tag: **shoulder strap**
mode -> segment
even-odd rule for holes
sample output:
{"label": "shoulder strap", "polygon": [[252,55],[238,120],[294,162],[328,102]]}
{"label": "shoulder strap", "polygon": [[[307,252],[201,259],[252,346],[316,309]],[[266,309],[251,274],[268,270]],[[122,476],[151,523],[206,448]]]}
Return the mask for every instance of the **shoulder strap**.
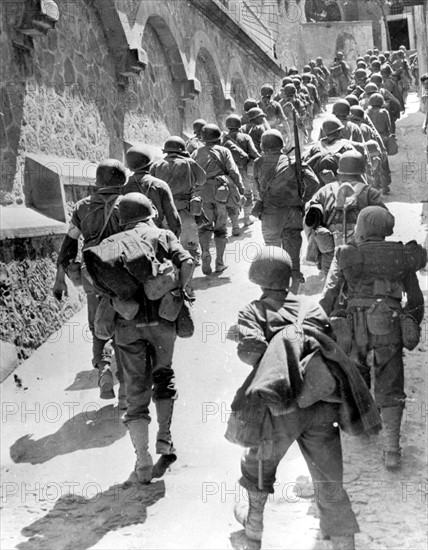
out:
{"label": "shoulder strap", "polygon": [[[113,203],[105,218],[104,224],[99,235],[99,241],[101,241],[104,232],[113,213],[115,206],[116,206],[118,197],[116,197],[113,201]],[[108,202],[107,200],[106,203]]]}

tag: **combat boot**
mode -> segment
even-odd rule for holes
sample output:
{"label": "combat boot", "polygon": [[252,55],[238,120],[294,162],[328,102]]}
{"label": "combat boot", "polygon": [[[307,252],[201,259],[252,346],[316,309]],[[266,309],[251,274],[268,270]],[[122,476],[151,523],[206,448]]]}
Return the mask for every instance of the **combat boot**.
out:
{"label": "combat boot", "polygon": [[251,215],[252,207],[244,207],[244,227],[248,227],[254,224],[254,220],[251,217]]}
{"label": "combat boot", "polygon": [[161,456],[153,467],[152,474],[152,478],[159,478],[163,476],[170,465],[177,460],[170,430],[173,412],[174,400],[170,399],[161,399],[155,401],[156,411],[157,413],[158,429],[156,445],[156,450],[157,454],[161,454]]}
{"label": "combat boot", "polygon": [[261,541],[263,532],[263,515],[264,509],[269,493],[262,491],[252,491],[248,490],[248,502],[242,501],[235,506],[234,513],[236,520],[244,527],[247,538],[256,541]]}
{"label": "combat boot", "polygon": [[403,410],[402,406],[395,406],[391,407],[382,407],[381,412],[385,441],[383,456],[386,469],[391,470],[396,470],[400,468],[401,464],[401,449],[399,444],[400,436],[400,429]]}
{"label": "combat boot", "polygon": [[109,363],[102,361],[97,365],[98,371],[98,384],[100,388],[100,399],[114,399],[115,395],[113,387],[114,387],[114,382],[112,372]]}
{"label": "combat boot", "polygon": [[354,535],[347,535],[343,536],[331,536],[330,538],[332,545],[333,550],[355,550],[355,540]]}
{"label": "combat boot", "polygon": [[152,458],[148,450],[149,440],[149,420],[145,418],[140,418],[126,422],[126,423],[136,453],[137,459],[133,473],[128,481],[137,481],[140,483],[147,484],[151,482],[153,463]]}
{"label": "combat boot", "polygon": [[118,394],[118,409],[121,410],[126,410],[127,408],[126,387],[125,382],[120,382]]}
{"label": "combat boot", "polygon": [[220,273],[227,269],[228,266],[224,264],[224,254],[227,242],[227,239],[224,237],[216,237],[215,239],[216,251],[216,255],[215,272]]}
{"label": "combat boot", "polygon": [[211,275],[212,273],[211,263],[210,244],[212,235],[211,232],[203,232],[199,237],[202,253],[201,257],[202,261],[202,271],[204,275]]}

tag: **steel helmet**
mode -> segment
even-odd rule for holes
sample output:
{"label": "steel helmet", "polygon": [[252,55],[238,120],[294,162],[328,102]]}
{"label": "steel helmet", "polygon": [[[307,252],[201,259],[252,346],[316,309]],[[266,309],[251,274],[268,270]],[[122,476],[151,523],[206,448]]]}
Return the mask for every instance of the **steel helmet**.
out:
{"label": "steel helmet", "polygon": [[360,211],[357,218],[355,228],[355,238],[358,243],[370,237],[379,237],[383,238],[392,235],[395,223],[395,218],[386,208],[379,206],[367,206]]}
{"label": "steel helmet", "polygon": [[333,106],[332,110],[332,114],[336,116],[336,117],[340,117],[344,118],[350,115],[350,106],[348,102],[344,99],[339,99]]}
{"label": "steel helmet", "polygon": [[244,103],[243,105],[244,111],[248,112],[251,109],[258,106],[258,104],[257,100],[252,98],[248,98]]}
{"label": "steel helmet", "polygon": [[323,121],[322,126],[323,131],[326,136],[328,136],[334,133],[339,131],[344,128],[344,126],[340,120],[335,117],[333,117]]}
{"label": "steel helmet", "polygon": [[119,221],[122,226],[135,222],[145,221],[153,217],[153,210],[151,202],[144,194],[138,192],[134,192],[125,195],[121,198],[118,204],[118,209]]}
{"label": "steel helmet", "polygon": [[288,290],[292,271],[292,262],[288,253],[282,248],[274,246],[266,246],[260,251],[252,262],[249,271],[249,280],[263,288],[275,290]]}
{"label": "steel helmet", "polygon": [[272,129],[264,132],[261,138],[261,147],[263,151],[270,150],[276,150],[284,148],[284,143],[282,134],[278,130]]}
{"label": "steel helmet", "polygon": [[312,80],[311,74],[307,73],[305,73],[301,75],[302,81],[305,82],[311,82]]}
{"label": "steel helmet", "polygon": [[126,169],[124,165],[119,161],[115,159],[107,159],[100,162],[97,168],[96,173],[96,185],[100,187],[117,186],[124,185],[127,179]]}
{"label": "steel helmet", "polygon": [[298,74],[299,71],[298,71],[297,67],[293,66],[289,68],[288,74],[289,76],[293,75]]}
{"label": "steel helmet", "polygon": [[364,121],[365,117],[365,113],[363,108],[358,105],[354,105],[356,106],[352,106],[350,110],[350,114],[352,118],[360,121]]}
{"label": "steel helmet", "polygon": [[321,63],[323,62],[323,58],[321,57],[317,57],[316,60],[317,63]]}
{"label": "steel helmet", "polygon": [[241,126],[241,117],[235,114],[230,114],[226,119],[225,124],[227,128],[232,129],[239,129]]}
{"label": "steel helmet", "polygon": [[365,87],[365,93],[368,94],[373,94],[379,91],[379,89],[377,85],[373,82],[369,82]]}
{"label": "steel helmet", "polygon": [[379,74],[374,74],[370,76],[370,81],[375,84],[379,87],[382,84],[383,80],[381,75]]}
{"label": "steel helmet", "polygon": [[360,175],[365,174],[366,170],[366,162],[363,155],[355,151],[347,151],[339,158],[339,163],[338,174],[345,175]]}
{"label": "steel helmet", "polygon": [[202,127],[206,125],[207,124],[205,120],[203,119],[198,119],[194,121],[192,126],[193,128],[194,133],[197,133],[201,131]]}
{"label": "steel helmet", "polygon": [[385,55],[381,54],[379,56],[379,60],[381,64],[385,63],[387,59],[386,59]]}
{"label": "steel helmet", "polygon": [[385,64],[381,66],[380,71],[381,73],[389,75],[392,73],[392,69],[389,64]]}
{"label": "steel helmet", "polygon": [[144,167],[148,166],[154,161],[153,149],[149,146],[140,145],[131,147],[126,153],[126,162],[128,166],[131,170],[137,170]]}
{"label": "steel helmet", "polygon": [[359,105],[358,97],[352,94],[349,95],[345,97],[345,98],[348,103],[350,106],[351,107],[357,105]]}
{"label": "steel helmet", "polygon": [[288,84],[292,84],[293,83],[293,79],[290,77],[284,77],[282,80],[282,87],[284,87]]}
{"label": "steel helmet", "polygon": [[311,71],[311,67],[310,65],[306,65],[303,67],[303,71],[301,72],[306,73],[310,73]]}
{"label": "steel helmet", "polygon": [[273,95],[274,91],[274,88],[269,84],[264,84],[261,88],[261,95],[264,96],[269,96]]}
{"label": "steel helmet", "polygon": [[301,85],[301,80],[300,80],[296,78],[294,80],[293,78],[293,83],[297,90],[298,89],[299,89]]}
{"label": "steel helmet", "polygon": [[170,152],[181,152],[185,151],[185,143],[183,139],[181,137],[177,136],[170,136],[165,142],[163,150],[165,153]]}
{"label": "steel helmet", "polygon": [[257,107],[253,107],[255,108],[251,108],[247,113],[248,119],[250,121],[257,119],[258,117],[262,117],[266,118],[266,116],[263,111],[263,110]]}
{"label": "steel helmet", "polygon": [[363,79],[367,78],[367,73],[365,69],[363,68],[359,68],[354,72],[355,79]]}
{"label": "steel helmet", "polygon": [[371,95],[369,99],[369,105],[371,106],[375,106],[382,107],[384,103],[384,99],[381,93],[375,93]]}
{"label": "steel helmet", "polygon": [[357,64],[357,68],[366,69],[367,67],[367,65],[365,61],[363,60],[359,60]]}
{"label": "steel helmet", "polygon": [[375,55],[371,55],[370,58],[370,63],[373,63],[374,61],[378,61],[378,57]]}
{"label": "steel helmet", "polygon": [[283,89],[283,93],[288,96],[292,96],[296,94],[296,88],[294,84],[287,84]]}
{"label": "steel helmet", "polygon": [[202,140],[206,143],[215,143],[221,140],[221,131],[219,127],[217,125],[213,124],[207,124],[202,128],[201,132],[201,136]]}
{"label": "steel helmet", "polygon": [[377,71],[380,70],[381,66],[381,64],[379,60],[376,60],[371,63],[371,69],[373,69]]}

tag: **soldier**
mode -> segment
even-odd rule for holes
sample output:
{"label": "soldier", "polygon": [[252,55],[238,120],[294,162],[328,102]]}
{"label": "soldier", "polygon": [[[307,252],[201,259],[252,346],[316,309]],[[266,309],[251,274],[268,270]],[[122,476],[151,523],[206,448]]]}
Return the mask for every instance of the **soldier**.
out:
{"label": "soldier", "polygon": [[[399,442],[401,420],[406,396],[404,388],[403,344],[412,350],[417,345],[419,338],[419,326],[423,317],[424,301],[416,274],[426,263],[426,251],[414,241],[405,244],[391,241],[385,242],[385,237],[392,235],[395,221],[393,216],[386,210],[378,206],[372,206],[362,209],[357,220],[354,238],[348,244],[339,247],[328,277],[320,304],[329,316],[345,316],[337,322],[345,324],[346,341],[339,342],[357,363],[370,388],[370,371],[374,368],[375,385],[374,390],[376,402],[381,411],[385,440],[383,455],[386,468],[394,470],[400,467],[401,452]],[[403,292],[407,293],[407,303],[403,310],[401,304]]]}
{"label": "soldier", "polygon": [[358,68],[354,73],[354,79],[352,83],[348,86],[347,93],[349,94],[353,94],[359,97],[364,93],[364,89],[366,85],[368,77],[368,74],[366,70],[362,68]]}
{"label": "soldier", "polygon": [[358,126],[353,122],[348,119],[350,112],[350,105],[345,99],[341,99],[336,102],[333,106],[332,110],[332,114],[339,119],[343,126],[341,130],[341,134],[342,138],[347,139],[353,142],[363,143],[363,137],[361,131]]}
{"label": "soldier", "polygon": [[262,233],[265,244],[282,247],[287,251],[293,262],[292,272],[293,284],[293,289],[297,290],[298,285],[304,282],[304,277],[300,270],[300,253],[302,242],[302,213],[305,202],[310,198],[318,187],[318,181],[315,175],[308,166],[304,165],[302,177],[306,179],[302,189],[297,180],[295,163],[286,155],[282,153],[284,142],[280,133],[276,130],[269,130],[262,135],[262,157],[255,162],[255,176],[256,184],[262,205],[261,221],[262,225]]}
{"label": "soldier", "polygon": [[[65,237],[57,261],[57,272],[53,290],[54,296],[61,301],[63,294],[67,296],[67,286],[65,280],[65,275],[71,263],[75,261],[78,253],[78,237],[83,236],[83,250],[120,230],[117,205],[127,178],[126,170],[122,163],[114,159],[108,159],[100,162],[96,172],[96,191],[91,195],[77,202],[73,211],[67,235]],[[111,369],[112,348],[109,341],[97,337],[95,333],[95,317],[100,299],[84,266],[82,270],[82,280],[87,299],[88,325],[92,335],[92,366],[98,369],[98,382],[100,389],[100,399],[111,399],[115,397],[113,388],[114,384]],[[120,382],[119,397],[122,408],[125,397],[125,387],[123,381],[123,376],[119,361],[117,375]]]}
{"label": "soldier", "polygon": [[412,77],[410,73],[410,67],[406,57],[406,52],[400,49],[397,53],[397,58],[392,64],[393,71],[397,72],[400,77],[403,87],[403,99],[405,105],[407,98],[410,88],[412,80]]}
{"label": "soldier", "polygon": [[[313,68],[313,72],[317,78],[319,86],[319,93],[321,105],[324,111],[328,102],[329,96],[329,88],[330,72],[327,67],[325,67],[322,57],[316,57],[316,67]],[[320,74],[316,71],[321,71],[322,74]]]}
{"label": "soldier", "polygon": [[305,225],[311,229],[316,246],[319,252],[318,266],[326,277],[333,259],[335,248],[348,240],[353,235],[358,213],[367,206],[376,205],[386,208],[381,198],[379,191],[369,186],[365,181],[366,167],[366,162],[363,155],[355,151],[347,151],[340,157],[338,170],[339,180],[328,184],[315,193],[307,205],[305,220]]}
{"label": "soldier", "polygon": [[[294,120],[293,117],[293,112],[296,112],[297,118],[297,124],[299,132],[299,139],[301,143],[305,143],[307,139],[307,132],[305,128],[304,121],[306,114],[305,104],[303,102],[297,95],[297,90],[294,84],[287,84],[281,91],[282,96],[281,103],[283,110],[290,126],[293,125]],[[291,148],[291,142],[285,142],[287,149]]]}
{"label": "soldier", "polygon": [[344,54],[341,52],[337,52],[335,60],[330,72],[336,91],[337,95],[341,96],[345,95],[350,79],[350,69],[349,65],[345,62],[344,58]]}
{"label": "soldier", "polygon": [[206,182],[198,192],[203,201],[203,211],[208,221],[199,226],[199,238],[202,251],[202,273],[209,276],[212,272],[211,262],[210,245],[213,233],[216,249],[215,273],[222,273],[227,267],[224,262],[224,254],[227,242],[227,213],[226,204],[232,201],[236,206],[240,201],[240,196],[244,195],[244,188],[239,170],[230,151],[224,147],[220,146],[221,132],[215,124],[207,124],[202,130],[202,138],[205,145],[193,152],[192,158],[206,171]]}
{"label": "soldier", "polygon": [[123,189],[123,195],[133,192],[140,192],[148,197],[156,209],[155,223],[161,228],[165,219],[170,230],[179,238],[181,231],[181,220],[174,202],[171,190],[166,182],[152,176],[150,172],[154,160],[152,151],[149,147],[143,146],[133,146],[126,153],[126,161],[128,168],[134,172]]}
{"label": "soldier", "polygon": [[310,102],[307,107],[307,111],[306,118],[307,122],[308,138],[308,142],[312,142],[313,122],[314,118],[322,111],[320,99],[318,93],[317,87],[311,83],[310,76],[306,74],[302,74],[302,81],[309,93],[310,98]]}
{"label": "soldier", "polygon": [[193,122],[192,128],[193,127],[194,136],[191,137],[186,143],[186,149],[189,154],[192,154],[194,150],[198,148],[203,146],[203,142],[201,140],[201,131],[203,127],[206,123],[206,121],[202,119],[198,119]]}
{"label": "soldier", "polygon": [[[337,351],[336,364],[345,363],[354,376],[355,384],[363,394],[368,406],[364,411],[356,411],[355,419],[368,415],[373,431],[378,430],[380,421],[375,405],[355,366],[328,336],[329,324],[327,318],[318,305],[307,306],[306,314],[299,298],[288,295],[292,269],[291,258],[282,250],[271,245],[262,250],[252,262],[249,272],[249,280],[261,287],[263,294],[259,299],[251,302],[239,312],[237,325],[238,357],[254,369],[236,395],[231,409],[248,425],[245,431],[251,441],[241,442],[237,433],[230,429],[226,435],[229,440],[246,446],[241,462],[241,484],[249,495],[235,507],[235,519],[244,526],[247,539],[261,541],[263,534],[263,518],[265,503],[274,490],[277,467],[292,444],[297,441],[312,477],[320,516],[320,529],[323,537],[330,538],[333,548],[339,550],[351,550],[355,548],[354,535],[359,529],[349,498],[343,486],[343,466],[339,424],[345,429],[339,418],[340,399],[350,400],[350,396],[340,398],[336,384],[324,385],[323,378],[332,376],[325,363],[317,363],[316,388],[312,393],[305,384],[310,368],[306,368],[304,381],[297,378],[291,366],[304,362],[313,345],[319,352],[328,341]],[[263,400],[263,394],[269,395],[269,402]],[[252,392],[259,390],[257,401]]]}
{"label": "soldier", "polygon": [[261,138],[264,132],[268,129],[270,129],[270,127],[266,121],[266,116],[263,111],[259,107],[255,107],[250,109],[247,114],[248,123],[241,127],[243,133],[248,134],[251,138],[258,153],[261,154]]}
{"label": "soldier", "polygon": [[[405,107],[404,100],[402,94],[399,89],[397,82],[392,79],[392,70],[390,66],[386,64],[381,69],[381,75],[383,79],[383,87],[391,93],[396,99],[399,103],[401,108],[401,112],[405,112]],[[391,132],[395,135],[396,125],[395,127],[396,122],[400,117],[400,113],[395,113],[397,112],[389,109],[389,113],[391,118]]]}
{"label": "soldier", "polygon": [[265,113],[268,124],[273,129],[278,129],[283,135],[286,142],[291,142],[291,133],[288,121],[279,102],[272,99],[274,92],[273,86],[266,84],[261,87],[261,99],[258,103],[258,107]]}
{"label": "soldier", "polygon": [[[175,323],[161,318],[159,309],[160,301],[148,300],[142,282],[133,294],[132,299],[137,303],[138,311],[132,319],[127,320],[119,314],[116,320],[115,337],[116,349],[123,368],[127,389],[128,408],[123,420],[128,429],[137,457],[134,471],[128,482],[150,483],[153,478],[161,477],[169,466],[177,459],[170,429],[177,392],[172,364],[176,333]],[[192,256],[184,249],[171,231],[157,228],[153,221],[153,210],[149,199],[140,193],[131,193],[122,198],[119,204],[119,216],[122,233],[115,235],[115,241],[129,239],[131,234],[149,243],[156,252],[156,259],[161,263],[166,259],[172,260],[178,271],[177,286],[183,291],[190,279],[193,268]],[[150,416],[149,407],[152,396],[155,403],[158,425],[156,444],[156,453],[162,455],[154,466],[148,449]],[[133,261],[137,262],[137,251],[134,238],[130,243],[134,250]],[[114,253],[115,248],[112,243],[110,250]]]}
{"label": "soldier", "polygon": [[155,177],[166,182],[170,186],[175,206],[181,219],[181,228],[180,241],[185,250],[189,251],[197,264],[199,264],[200,258],[200,250],[198,234],[198,230],[195,218],[191,211],[191,202],[197,194],[198,190],[205,182],[206,178],[204,170],[191,158],[186,150],[184,141],[178,136],[170,136],[165,142],[163,151],[166,155],[165,159],[155,162],[150,169],[151,174]]}
{"label": "soldier", "polygon": [[325,137],[322,138],[310,149],[305,158],[307,163],[313,170],[319,179],[321,184],[332,183],[330,182],[336,179],[340,156],[346,151],[354,151],[355,149],[349,140],[345,139],[341,136],[343,125],[341,121],[334,116],[323,121],[322,125],[321,132]]}
{"label": "soldier", "polygon": [[[246,201],[243,208],[244,212],[244,226],[248,228],[253,222],[250,215],[253,206],[254,188],[254,161],[260,156],[250,136],[240,131],[241,127],[241,118],[237,115],[232,114],[227,117],[225,124],[229,131],[227,134],[223,134],[221,145],[229,149],[240,172],[245,190],[244,195]],[[238,213],[233,220],[229,212],[232,222],[232,231],[233,235],[237,235],[242,234],[238,224]]]}
{"label": "soldier", "polygon": [[[382,94],[374,93],[369,100],[369,106],[367,110],[367,115],[381,138],[385,149],[387,148],[388,140],[392,130],[391,120],[388,112],[384,107],[384,100]],[[385,189],[385,194],[389,194],[389,182]]]}
{"label": "soldier", "polygon": [[355,106],[351,108],[350,120],[359,126],[366,144],[371,140],[377,142],[379,148],[371,148],[372,153],[376,156],[379,152],[379,158],[380,162],[378,169],[373,166],[371,166],[370,172],[378,174],[379,177],[374,186],[382,189],[382,194],[388,194],[391,181],[391,174],[387,151],[384,142],[375,127],[370,124],[371,120],[360,106]]}

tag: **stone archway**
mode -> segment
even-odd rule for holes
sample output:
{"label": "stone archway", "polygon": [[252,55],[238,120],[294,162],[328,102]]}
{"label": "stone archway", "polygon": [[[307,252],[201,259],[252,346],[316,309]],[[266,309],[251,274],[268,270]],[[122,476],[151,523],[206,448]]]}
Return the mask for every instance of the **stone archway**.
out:
{"label": "stone archway", "polygon": [[201,92],[192,102],[187,103],[185,111],[185,120],[186,128],[190,128],[193,121],[197,118],[204,118],[207,122],[221,125],[224,113],[224,104],[225,94],[221,78],[218,70],[218,66],[215,59],[206,47],[202,45],[199,49],[194,62],[194,72],[195,78],[200,82]]}
{"label": "stone archway", "polygon": [[226,95],[231,97],[235,103],[235,108],[237,113],[242,112],[244,102],[248,97],[248,82],[241,65],[235,57],[230,59],[226,82]]}
{"label": "stone archway", "polygon": [[170,27],[161,16],[154,14],[147,18],[141,41],[141,47],[147,52],[148,62],[146,69],[134,82],[134,92],[138,97],[137,101],[125,116],[125,139],[132,142],[138,141],[151,143],[160,146],[170,134],[181,134],[182,130],[181,101],[181,87],[187,76],[179,48]]}

